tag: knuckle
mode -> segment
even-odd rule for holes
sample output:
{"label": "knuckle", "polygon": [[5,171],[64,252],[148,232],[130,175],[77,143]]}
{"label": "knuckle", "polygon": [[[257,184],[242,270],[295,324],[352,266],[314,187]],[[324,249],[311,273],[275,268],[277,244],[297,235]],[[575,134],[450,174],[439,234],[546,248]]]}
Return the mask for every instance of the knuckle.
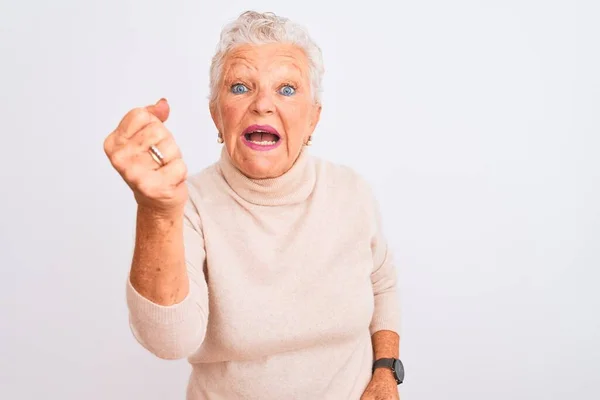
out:
{"label": "knuckle", "polygon": [[143,126],[150,122],[150,117],[149,113],[146,109],[142,107],[138,107],[133,109],[128,112],[119,125],[118,130],[123,133],[129,133],[131,134],[135,132],[130,132],[133,128],[131,127]]}
{"label": "knuckle", "polygon": [[182,159],[177,159],[176,162],[177,167],[178,171],[183,173],[186,172],[187,172],[187,167],[185,163]]}
{"label": "knuckle", "polygon": [[127,155],[125,151],[123,150],[119,150],[114,152],[111,154],[111,162],[115,168],[119,170],[123,170],[126,167],[127,163]]}
{"label": "knuckle", "polygon": [[182,161],[182,172],[181,172],[184,177],[188,175],[188,168],[186,164]]}
{"label": "knuckle", "polygon": [[140,144],[148,145],[157,142],[160,137],[162,133],[161,126],[160,122],[154,121],[149,123],[146,127],[138,133],[139,137],[138,139]]}
{"label": "knuckle", "polygon": [[139,169],[134,166],[136,165],[131,165],[123,171],[123,177],[126,182],[137,187],[141,186],[142,181],[140,180],[140,176]]}
{"label": "knuckle", "polygon": [[174,160],[174,170],[176,175],[179,176],[186,176],[187,174],[187,167],[185,163],[181,158]]}
{"label": "knuckle", "polygon": [[165,131],[166,130],[163,124],[159,121],[151,121],[149,125],[148,134],[151,139],[155,139],[164,137],[166,136]]}
{"label": "knuckle", "polygon": [[177,158],[178,150],[177,146],[174,142],[171,137],[166,137],[168,138],[163,139],[161,143],[161,146],[163,146],[164,152],[169,155],[172,160],[175,161],[178,157]]}
{"label": "knuckle", "polygon": [[110,135],[106,137],[103,143],[103,149],[106,155],[110,157],[110,156],[112,152],[112,147],[114,139],[113,138],[113,134],[110,134]]}
{"label": "knuckle", "polygon": [[133,121],[140,122],[144,122],[149,120],[149,113],[145,108],[141,107],[136,107],[138,108],[134,108],[131,112],[131,117]]}

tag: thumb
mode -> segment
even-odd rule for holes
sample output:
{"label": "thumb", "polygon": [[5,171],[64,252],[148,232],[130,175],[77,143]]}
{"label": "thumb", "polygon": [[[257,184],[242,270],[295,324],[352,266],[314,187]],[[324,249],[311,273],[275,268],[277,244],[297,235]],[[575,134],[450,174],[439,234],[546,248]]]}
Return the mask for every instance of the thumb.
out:
{"label": "thumb", "polygon": [[146,107],[148,111],[157,117],[161,122],[165,122],[168,118],[170,113],[170,107],[166,99],[161,98],[156,104]]}

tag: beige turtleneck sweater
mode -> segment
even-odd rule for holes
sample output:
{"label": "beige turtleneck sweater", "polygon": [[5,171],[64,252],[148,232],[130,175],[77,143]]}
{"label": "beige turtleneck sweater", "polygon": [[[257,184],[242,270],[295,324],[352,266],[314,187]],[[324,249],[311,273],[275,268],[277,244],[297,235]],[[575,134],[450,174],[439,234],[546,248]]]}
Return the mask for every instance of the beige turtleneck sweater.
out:
{"label": "beige turtleneck sweater", "polygon": [[304,151],[291,169],[279,178],[253,181],[237,171],[224,148],[219,161],[188,179],[190,197],[185,212],[184,237],[190,291],[183,301],[172,306],[161,306],[142,297],[127,280],[127,298],[132,332],[141,345],[157,356],[166,359],[188,358],[192,368],[187,393],[187,400],[282,399],[358,400],[370,380],[373,357],[371,334],[383,329],[399,332],[400,316],[395,267],[382,230],[377,204],[367,183],[350,168],[319,159]]}

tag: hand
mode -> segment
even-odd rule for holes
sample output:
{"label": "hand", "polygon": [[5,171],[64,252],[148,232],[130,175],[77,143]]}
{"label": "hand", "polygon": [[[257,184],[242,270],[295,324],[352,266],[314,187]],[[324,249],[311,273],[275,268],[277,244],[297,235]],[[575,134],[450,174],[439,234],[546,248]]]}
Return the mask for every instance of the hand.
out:
{"label": "hand", "polygon": [[[161,214],[171,214],[182,210],[187,199],[187,187],[185,183],[187,176],[187,168],[181,157],[181,153],[171,134],[163,123],[169,116],[170,108],[166,100],[162,99],[153,105],[134,109],[128,112],[123,118],[116,129],[107,137],[104,143],[104,150],[113,166],[132,190],[139,206]],[[164,162],[162,166],[153,159],[149,151],[150,145],[155,145],[164,156]]]}
{"label": "hand", "polygon": [[371,380],[360,399],[361,400],[400,400],[397,384],[390,370],[384,369],[376,369]]}

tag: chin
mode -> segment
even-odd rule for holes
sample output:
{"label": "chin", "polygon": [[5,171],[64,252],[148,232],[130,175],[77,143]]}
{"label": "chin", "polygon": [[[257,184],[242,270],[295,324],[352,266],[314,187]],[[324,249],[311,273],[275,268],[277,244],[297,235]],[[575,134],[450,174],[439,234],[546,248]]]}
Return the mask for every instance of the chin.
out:
{"label": "chin", "polygon": [[244,174],[250,178],[254,179],[258,179],[273,178],[281,175],[281,169],[279,165],[271,160],[261,157],[248,157],[238,163],[238,167]]}

